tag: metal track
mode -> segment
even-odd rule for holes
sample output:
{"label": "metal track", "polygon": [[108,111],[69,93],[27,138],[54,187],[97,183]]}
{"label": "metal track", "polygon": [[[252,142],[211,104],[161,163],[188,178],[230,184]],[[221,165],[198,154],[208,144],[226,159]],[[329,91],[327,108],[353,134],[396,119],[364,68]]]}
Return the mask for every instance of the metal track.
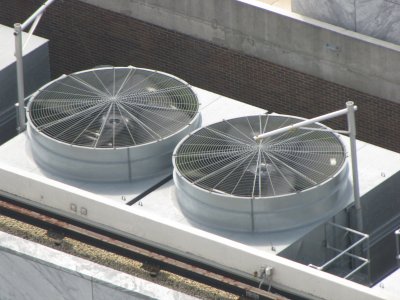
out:
{"label": "metal track", "polygon": [[214,287],[237,295],[251,297],[248,299],[262,299],[285,300],[289,298],[255,287],[256,283],[200,263],[148,246],[85,224],[56,215],[9,199],[2,198],[0,201],[0,214],[5,215],[35,226],[48,230],[53,230],[61,232],[65,235],[88,244],[92,245],[107,251],[156,266],[162,269],[176,274]]}

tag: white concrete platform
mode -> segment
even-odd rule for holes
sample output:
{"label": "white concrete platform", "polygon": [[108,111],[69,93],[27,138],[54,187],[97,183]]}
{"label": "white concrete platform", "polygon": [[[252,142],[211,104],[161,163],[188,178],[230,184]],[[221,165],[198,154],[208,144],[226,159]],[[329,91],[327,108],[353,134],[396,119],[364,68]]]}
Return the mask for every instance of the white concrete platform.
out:
{"label": "white concrete platform", "polygon": [[[14,54],[15,48],[10,45],[14,45],[14,29],[0,24],[0,70],[2,70],[15,62],[15,58]],[[35,50],[40,47],[48,43],[47,39],[32,35],[32,36],[24,49],[24,55],[27,55]],[[22,39],[24,45],[26,41],[29,34],[23,33]]]}
{"label": "white concrete platform", "polygon": [[288,11],[291,11],[291,0],[254,0],[257,1],[262,2],[270,5],[278,7],[284,9]]}
{"label": "white concrete platform", "polygon": [[[47,172],[38,166],[36,162],[32,159],[32,154],[29,143],[29,139],[25,133],[16,137],[11,141],[0,147],[0,162],[4,162],[8,165],[17,167],[37,175],[43,176],[105,197],[113,202],[125,204],[147,190],[165,178],[165,176],[151,178],[133,182],[117,183],[108,184],[100,183],[78,181],[65,178]],[[200,111],[202,114],[202,126],[220,121],[223,117],[228,118],[240,117],[244,114],[257,114],[264,113],[264,110],[236,101],[227,98],[198,88],[194,88],[200,103]]]}
{"label": "white concrete platform", "polygon": [[374,286],[373,289],[380,290],[387,292],[391,294],[396,295],[400,297],[400,268],[399,268]]}
{"label": "white concrete platform", "polygon": [[[306,227],[301,227],[294,230],[272,233],[241,233],[218,230],[196,223],[186,217],[181,210],[176,199],[174,183],[172,179],[162,186],[146,196],[127,209],[134,211],[140,211],[187,226],[203,230],[235,241],[275,255],[289,246],[319,225],[321,220]],[[37,165],[32,156],[27,135],[25,133],[16,137],[11,141],[0,147],[0,163],[28,172],[33,175],[43,177],[44,182],[49,179],[98,195],[105,199],[109,205],[125,205],[158,183],[165,177],[157,177],[139,181],[119,183],[103,183],[83,182],[62,178],[44,171]],[[360,141],[357,144],[360,179],[360,192],[362,196],[400,170],[400,154]],[[208,125],[222,120],[247,115],[266,113],[262,109],[221,96],[198,88],[194,88],[201,104],[202,126]],[[343,140],[349,150],[349,141],[347,137],[343,137]],[[373,157],[379,157],[379,159],[370,159]],[[353,200],[349,199],[348,204]]]}
{"label": "white concrete platform", "polygon": [[[319,224],[286,232],[271,234],[244,234],[216,231],[192,222],[183,215],[177,204],[172,180],[168,182],[151,193],[131,207],[121,198],[130,199],[160,180],[155,178],[146,185],[142,182],[99,185],[65,180],[43,172],[36,164],[29,152],[29,140],[25,132],[0,147],[0,193],[39,207],[88,223],[94,224],[117,233],[181,254],[210,263],[243,276],[257,280],[253,274],[265,265],[274,267],[274,286],[314,299],[334,299],[330,291],[335,290],[338,297],[356,299],[383,299],[380,293],[354,283],[277,256],[277,254]],[[396,153],[362,142],[358,142],[361,195],[366,193],[399,171],[400,167],[400,154]],[[225,119],[263,113],[261,109],[199,89],[195,89],[200,101],[204,126]],[[317,279],[320,287],[316,292],[313,287]]]}

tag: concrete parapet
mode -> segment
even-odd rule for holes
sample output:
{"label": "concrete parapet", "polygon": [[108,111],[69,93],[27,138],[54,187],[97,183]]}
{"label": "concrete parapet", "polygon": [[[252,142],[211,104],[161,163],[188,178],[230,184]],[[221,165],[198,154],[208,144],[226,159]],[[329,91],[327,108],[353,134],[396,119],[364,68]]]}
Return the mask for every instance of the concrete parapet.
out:
{"label": "concrete parapet", "polygon": [[179,1],[127,0],[110,1],[100,0],[81,0],[81,1],[114,11],[147,22],[201,39],[302,72],[379,97],[400,103],[400,72],[400,46],[379,40],[290,12],[257,1],[245,0],[217,0],[201,1],[191,0]]}

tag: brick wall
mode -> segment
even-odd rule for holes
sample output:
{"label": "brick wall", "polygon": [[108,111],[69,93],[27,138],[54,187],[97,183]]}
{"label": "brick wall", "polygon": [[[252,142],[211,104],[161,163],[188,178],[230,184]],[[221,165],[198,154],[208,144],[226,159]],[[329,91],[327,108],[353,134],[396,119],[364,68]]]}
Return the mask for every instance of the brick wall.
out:
{"label": "brick wall", "polygon": [[[400,141],[398,131],[400,123],[400,105],[311,76],[190,37],[83,3],[77,0],[62,1],[58,0],[47,10],[35,33],[50,40],[50,56],[52,77],[90,68],[99,65],[110,65],[121,66],[132,65],[160,70],[176,75],[193,85],[279,113],[290,114],[306,117],[312,117],[345,107],[345,101],[352,100],[358,105],[357,120],[358,138],[367,142],[400,152]],[[2,0],[0,12],[0,23],[10,26],[15,22],[24,20],[39,7],[43,0]],[[346,119],[340,118],[325,124],[338,128],[344,128]]]}

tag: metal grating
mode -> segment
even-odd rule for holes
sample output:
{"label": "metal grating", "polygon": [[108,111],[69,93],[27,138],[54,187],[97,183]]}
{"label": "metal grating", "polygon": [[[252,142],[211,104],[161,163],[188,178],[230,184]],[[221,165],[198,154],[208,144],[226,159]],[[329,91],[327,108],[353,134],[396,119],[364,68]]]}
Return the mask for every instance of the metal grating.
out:
{"label": "metal grating", "polygon": [[174,154],[174,163],[180,174],[190,182],[201,188],[215,192],[243,197],[264,197],[284,195],[308,189],[327,180],[340,170],[346,159],[346,153],[343,145],[335,133],[327,131],[323,125],[315,124],[308,128],[291,131],[255,142],[253,136],[302,121],[298,118],[278,115],[262,115],[245,117],[222,121],[200,129],[192,134],[179,145]]}
{"label": "metal grating", "polygon": [[38,92],[31,100],[29,108],[30,121],[37,130],[52,138],[68,144],[96,148],[113,148],[134,146],[148,143],[159,140],[172,135],[188,125],[198,113],[198,99],[187,83],[169,75],[150,70],[129,67],[125,68],[118,68],[108,67],[75,73],[58,79]]}

